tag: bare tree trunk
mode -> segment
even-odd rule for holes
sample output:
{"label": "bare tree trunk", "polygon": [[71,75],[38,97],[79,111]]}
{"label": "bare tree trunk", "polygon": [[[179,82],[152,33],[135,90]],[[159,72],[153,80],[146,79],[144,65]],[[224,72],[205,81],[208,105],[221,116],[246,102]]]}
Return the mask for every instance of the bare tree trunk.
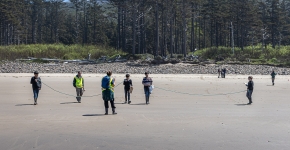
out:
{"label": "bare tree trunk", "polygon": [[183,9],[182,13],[183,27],[183,52],[184,58],[186,57],[187,49],[187,24],[186,19],[185,4],[185,0],[183,0]]}
{"label": "bare tree trunk", "polygon": [[126,13],[127,13],[125,9],[123,11],[123,22],[122,20],[123,24],[122,22],[123,26],[123,30],[121,31],[123,31],[122,36],[123,40],[122,45],[123,49],[122,47],[123,51],[126,51],[126,27],[127,29],[126,24]]}
{"label": "bare tree trunk", "polygon": [[[121,37],[121,27],[120,29],[121,23],[121,5],[119,1],[118,3],[118,19],[117,34],[117,49],[119,50],[120,49]],[[95,14],[94,15],[95,17]]]}
{"label": "bare tree trunk", "polygon": [[159,9],[158,8],[158,1],[156,1],[156,6],[155,15],[155,19],[156,23],[155,21],[156,29],[155,27],[156,33],[156,38],[155,41],[156,39],[155,46],[155,52],[154,56],[158,56],[159,52],[159,28],[158,13]]}
{"label": "bare tree trunk", "polygon": [[135,48],[136,50],[136,27],[137,15],[136,17],[137,13],[137,8],[136,3],[134,3],[133,8],[133,23],[132,27],[133,31],[133,36],[132,49],[132,53],[134,56],[136,52]]}
{"label": "bare tree trunk", "polygon": [[192,12],[191,26],[192,24],[191,33],[191,51],[192,53],[195,49],[195,36],[194,38],[195,35],[195,31],[194,33],[195,29],[194,22],[195,18],[194,11],[194,3],[192,3],[192,8],[191,6],[192,11],[191,14]]}

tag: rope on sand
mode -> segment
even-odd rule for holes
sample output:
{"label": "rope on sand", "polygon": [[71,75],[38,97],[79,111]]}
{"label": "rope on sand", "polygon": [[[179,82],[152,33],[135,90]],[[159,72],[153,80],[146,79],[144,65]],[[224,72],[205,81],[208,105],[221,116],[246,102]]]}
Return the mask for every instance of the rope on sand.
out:
{"label": "rope on sand", "polygon": [[154,87],[157,89],[169,92],[180,94],[186,95],[199,96],[217,96],[228,95],[232,95],[240,93],[246,92],[246,90],[235,92],[226,93],[212,94],[194,94],[190,93],[182,92],[171,90],[166,89],[157,87]]}
{"label": "rope on sand", "polygon": [[[95,97],[103,95],[101,94],[94,95],[88,96],[77,96],[65,93],[55,89],[51,87],[43,82],[41,83],[43,84],[52,90],[63,95],[74,97]],[[120,83],[119,84],[115,86],[115,88],[122,84],[122,82]]]}
{"label": "rope on sand", "polygon": [[[196,96],[217,96],[228,95],[232,95],[242,93],[247,91],[245,90],[244,90],[236,92],[225,93],[213,94],[195,94],[183,92],[175,91],[176,90],[171,90],[163,88],[155,87],[155,89],[157,89],[165,91],[174,93],[179,94],[187,95]],[[101,94],[94,95],[88,96],[77,96],[65,93],[57,90],[42,82],[43,84],[52,90],[63,95],[65,95],[73,97],[95,97],[103,95]],[[121,82],[115,86],[115,88],[122,84],[122,82]]]}

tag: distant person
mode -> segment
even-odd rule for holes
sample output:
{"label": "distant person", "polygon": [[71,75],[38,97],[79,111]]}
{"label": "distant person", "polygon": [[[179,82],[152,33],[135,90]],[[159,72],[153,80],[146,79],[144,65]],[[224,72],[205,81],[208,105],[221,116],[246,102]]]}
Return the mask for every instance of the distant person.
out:
{"label": "distant person", "polygon": [[144,86],[144,90],[145,96],[146,104],[151,104],[149,103],[150,93],[151,95],[150,90],[150,86],[152,85],[153,81],[149,76],[149,72],[145,72],[145,76],[142,81],[142,83]]}
{"label": "distant person", "polygon": [[131,90],[133,85],[132,84],[132,80],[130,79],[130,75],[128,74],[126,74],[126,79],[124,79],[123,83],[124,87],[125,97],[125,102],[124,103],[126,104],[128,100],[128,104],[132,103],[131,102],[130,97]]}
{"label": "distant person", "polygon": [[117,114],[115,110],[116,108],[114,102],[114,93],[115,79],[111,77],[112,73],[111,71],[108,71],[106,76],[102,78],[102,97],[104,101],[105,109],[105,115],[108,115],[109,104],[108,104],[110,100],[111,107],[112,109],[112,113],[113,115]]}
{"label": "distant person", "polygon": [[227,77],[226,76],[226,73],[227,71],[225,67],[224,69],[222,69],[223,74],[223,78]]}
{"label": "distant person", "polygon": [[220,78],[221,74],[221,69],[219,67],[218,72],[218,78]]}
{"label": "distant person", "polygon": [[78,71],[78,74],[74,77],[73,84],[74,88],[75,86],[77,96],[76,98],[78,103],[81,103],[81,95],[82,97],[84,90],[85,92],[84,85],[84,78],[82,76],[80,71]]}
{"label": "distant person", "polygon": [[248,105],[252,104],[252,95],[254,87],[254,82],[252,81],[253,77],[251,76],[249,76],[248,79],[248,83],[245,83],[247,87],[247,94],[246,95],[249,100],[249,101]]}
{"label": "distant person", "polygon": [[34,75],[31,79],[30,84],[32,84],[32,86],[34,97],[34,105],[37,105],[37,101],[39,94],[39,92],[41,89],[42,84],[41,79],[38,75],[40,74],[36,71],[35,70]]}
{"label": "distant person", "polygon": [[274,72],[276,71],[272,71],[271,75],[272,77],[272,84],[274,87],[275,82],[274,84],[275,78],[276,75],[278,75]]}

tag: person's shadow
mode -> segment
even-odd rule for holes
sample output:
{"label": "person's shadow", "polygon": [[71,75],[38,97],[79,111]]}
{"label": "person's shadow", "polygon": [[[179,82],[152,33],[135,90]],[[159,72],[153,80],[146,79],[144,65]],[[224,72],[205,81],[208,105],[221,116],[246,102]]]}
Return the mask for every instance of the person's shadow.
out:
{"label": "person's shadow", "polygon": [[250,104],[248,104],[234,104],[237,106],[246,106]]}
{"label": "person's shadow", "polygon": [[59,104],[70,104],[79,103],[77,102],[66,102],[62,103]]}
{"label": "person's shadow", "polygon": [[17,106],[33,106],[35,104],[16,104],[18,105],[14,105]]}
{"label": "person's shadow", "polygon": [[100,116],[104,116],[104,114],[84,114],[86,115],[81,115],[87,117]]}
{"label": "person's shadow", "polygon": [[146,103],[139,103],[137,104],[129,104],[132,105],[146,105]]}

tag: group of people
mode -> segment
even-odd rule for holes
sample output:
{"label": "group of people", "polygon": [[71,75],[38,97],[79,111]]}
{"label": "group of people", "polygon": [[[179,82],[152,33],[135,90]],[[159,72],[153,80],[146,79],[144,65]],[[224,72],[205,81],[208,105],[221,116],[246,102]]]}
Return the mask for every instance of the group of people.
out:
{"label": "group of people", "polygon": [[[116,82],[115,78],[112,78],[112,71],[108,71],[106,76],[102,78],[101,86],[102,88],[102,98],[104,101],[105,111],[105,115],[108,115],[109,106],[109,102],[110,102],[112,110],[112,114],[117,114],[116,109],[114,102],[114,92],[115,82]],[[84,85],[84,78],[82,77],[82,73],[79,71],[77,75],[74,77],[73,82],[73,86],[75,87],[76,91],[76,99],[78,103],[81,103],[81,98],[85,90]],[[42,86],[41,78],[38,75],[40,74],[36,71],[35,70],[34,75],[31,79],[30,84],[32,84],[33,93],[34,97],[34,105],[37,105],[37,102],[38,96]],[[130,96],[131,92],[132,94],[133,87],[133,83],[131,79],[129,74],[126,74],[126,77],[123,82],[124,87],[125,99],[125,104],[128,102],[129,105],[131,103]],[[150,105],[149,100],[151,92],[150,86],[151,87],[153,82],[152,78],[149,77],[149,72],[145,72],[145,76],[142,81],[143,86],[144,84],[145,101],[148,106],[149,103]],[[247,91],[246,95],[249,101],[249,103],[247,104],[252,104],[252,95],[254,88],[253,76],[249,76],[248,79],[248,83],[245,83],[247,87]],[[272,84],[274,87],[275,76],[277,75],[274,71],[271,74],[272,80]],[[219,75],[220,77],[220,72],[223,72],[225,78],[225,74],[226,70],[225,68],[221,71],[219,70]]]}
{"label": "group of people", "polygon": [[[109,103],[110,102],[112,110],[112,114],[117,114],[116,109],[114,102],[114,92],[115,82],[116,82],[115,78],[112,78],[112,71],[107,71],[106,76],[102,78],[101,86],[102,88],[102,98],[104,101],[105,111],[105,115],[108,115]],[[81,103],[81,97],[82,97],[85,90],[84,85],[84,77],[83,79],[82,74],[79,70],[77,74],[74,78],[73,81],[73,87],[75,87],[76,91],[76,99],[78,103]],[[37,105],[37,101],[39,92],[41,89],[42,83],[40,78],[38,75],[40,74],[36,71],[35,70],[34,75],[31,79],[30,84],[31,82],[34,96],[34,105]],[[123,82],[124,87],[125,99],[125,104],[128,102],[129,105],[131,103],[130,96],[133,90],[133,84],[129,74],[126,74],[126,77]],[[149,102],[149,98],[151,93],[150,88],[151,85],[152,87],[153,82],[152,78],[149,77],[149,72],[145,72],[145,76],[142,81],[143,86],[144,84],[145,101],[148,106]]]}
{"label": "group of people", "polygon": [[220,78],[225,78],[226,74],[226,68],[220,69],[219,67],[218,72],[218,78],[219,78],[222,77]]}

